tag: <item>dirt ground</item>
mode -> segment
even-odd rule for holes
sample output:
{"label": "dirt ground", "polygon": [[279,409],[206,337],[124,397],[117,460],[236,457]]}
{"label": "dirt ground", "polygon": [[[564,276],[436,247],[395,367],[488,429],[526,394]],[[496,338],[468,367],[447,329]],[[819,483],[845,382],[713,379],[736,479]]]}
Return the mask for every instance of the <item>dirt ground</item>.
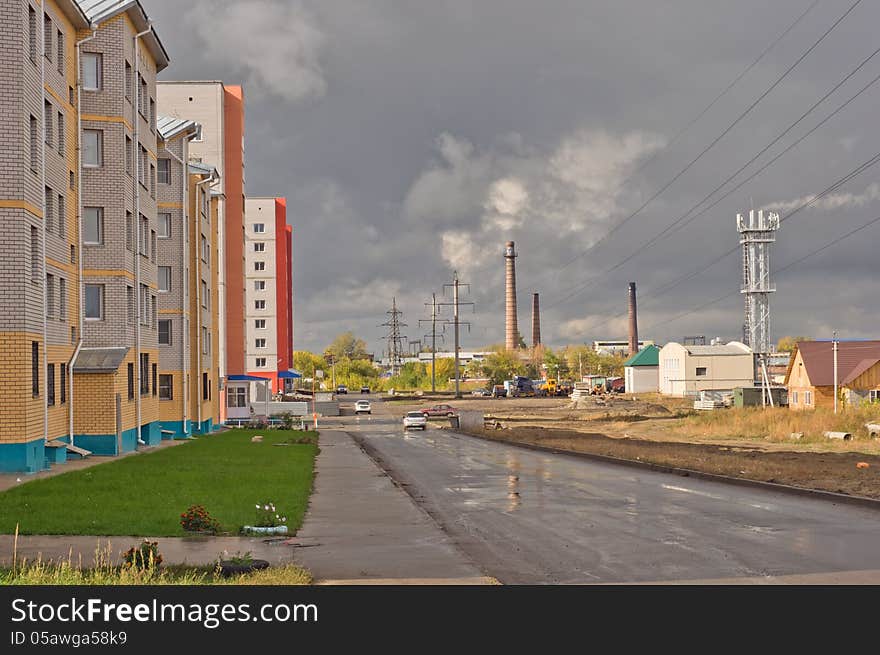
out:
{"label": "dirt ground", "polygon": [[603,404],[591,399],[576,406],[569,398],[541,398],[499,399],[468,397],[457,400],[425,398],[392,403],[400,413],[437,402],[446,402],[461,410],[483,411],[491,427],[474,433],[489,439],[542,446],[582,453],[596,454],[742,478],[880,499],[880,440],[861,436],[849,441],[806,439],[802,441],[775,441],[765,436],[734,436],[694,430],[692,412],[685,401],[651,398],[633,399],[616,397]]}

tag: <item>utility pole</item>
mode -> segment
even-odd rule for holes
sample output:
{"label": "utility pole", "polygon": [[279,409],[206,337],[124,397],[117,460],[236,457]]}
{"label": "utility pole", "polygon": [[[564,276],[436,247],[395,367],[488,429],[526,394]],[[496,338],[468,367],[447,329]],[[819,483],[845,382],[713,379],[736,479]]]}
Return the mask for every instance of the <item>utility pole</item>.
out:
{"label": "utility pole", "polygon": [[833,331],[833,373],[834,395],[834,414],[838,414],[838,350],[837,331]]}
{"label": "utility pole", "polygon": [[[436,340],[438,335],[436,330],[438,305],[436,299],[436,294],[432,292],[432,300],[430,304],[431,310],[431,319],[419,319],[419,326],[424,322],[431,322],[431,358],[432,370],[431,377],[432,393],[436,393]],[[439,335],[442,339],[443,335]],[[429,335],[425,335],[426,339]]]}
{"label": "utility pole", "polygon": [[459,330],[461,324],[466,324],[470,330],[470,322],[461,322],[459,318],[459,309],[461,305],[469,305],[474,308],[474,302],[460,302],[460,287],[465,286],[469,290],[470,285],[461,283],[458,277],[457,270],[453,274],[453,282],[450,284],[444,284],[444,292],[447,287],[452,288],[453,296],[453,303],[438,303],[442,306],[453,306],[453,317],[452,321],[444,321],[444,326],[451,323],[454,327],[454,346],[455,368],[455,398],[461,398],[460,385],[460,361]]}
{"label": "utility pole", "polygon": [[380,325],[379,327],[388,327],[389,331],[386,337],[389,344],[389,357],[392,377],[399,372],[400,364],[400,357],[403,350],[402,343],[407,337],[400,334],[400,328],[408,326],[399,320],[403,313],[396,306],[396,296],[392,300],[392,308],[387,312],[391,317],[388,322]]}

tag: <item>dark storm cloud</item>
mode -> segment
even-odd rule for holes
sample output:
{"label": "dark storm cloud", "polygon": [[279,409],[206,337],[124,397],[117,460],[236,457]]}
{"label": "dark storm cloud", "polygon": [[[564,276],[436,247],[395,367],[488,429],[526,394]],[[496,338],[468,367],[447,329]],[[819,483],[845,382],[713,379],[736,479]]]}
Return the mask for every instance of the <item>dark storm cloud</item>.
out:
{"label": "dark storm cloud", "polygon": [[[625,335],[626,282],[639,282],[642,335],[659,341],[694,334],[741,336],[740,258],[734,254],[660,297],[652,293],[737,246],[735,214],[753,207],[791,207],[828,186],[880,150],[874,124],[878,90],[873,88],[754,180],[690,224],[608,275],[597,277],[675,221],[776,136],[877,47],[874,30],[880,15],[877,4],[864,2],[723,140],[675,183],[599,247],[587,250],[611,227],[636,210],[706,146],[785,71],[852,2],[824,0],[683,137],[663,151],[662,147],[812,3],[808,0],[708,2],[698,0],[593,2],[491,0],[456,2],[225,0],[193,3],[147,0],[145,5],[173,59],[164,79],[220,79],[245,85],[247,192],[286,196],[294,231],[296,348],[322,349],[337,332],[352,329],[380,352],[383,316],[395,295],[414,339],[424,303],[458,268],[478,305],[466,348],[503,340],[503,241],[516,239],[521,328],[527,334],[529,294],[542,293],[544,341],[558,344]],[[773,334],[876,336],[877,310],[871,290],[879,224],[779,275],[773,304]],[[800,211],[781,228],[772,264],[778,268],[880,214],[875,169],[869,169],[814,208]],[[879,55],[755,165],[762,165],[880,72]],[[675,317],[726,294],[731,296],[687,317]]]}

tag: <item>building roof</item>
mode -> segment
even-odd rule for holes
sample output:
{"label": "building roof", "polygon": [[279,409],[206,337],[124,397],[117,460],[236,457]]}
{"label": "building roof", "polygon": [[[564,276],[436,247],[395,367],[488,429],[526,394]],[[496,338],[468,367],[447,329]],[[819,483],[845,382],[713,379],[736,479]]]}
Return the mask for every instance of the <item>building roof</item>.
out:
{"label": "building roof", "polygon": [[655,345],[649,345],[628,359],[623,364],[624,367],[659,366],[659,358],[660,348]]}
{"label": "building roof", "polygon": [[139,0],[77,0],[79,6],[93,26],[96,27],[101,23],[112,18],[121,13],[128,12],[135,27],[139,32],[149,30],[148,34],[143,37],[145,44],[155,59],[157,66],[157,73],[163,70],[170,64],[170,57],[161,42]]}
{"label": "building roof", "polygon": [[128,347],[109,347],[107,348],[82,348],[79,352],[72,366],[74,371],[80,373],[104,373],[115,372],[123,361],[129,349]]}
{"label": "building roof", "polygon": [[[874,365],[880,362],[880,341],[838,341],[837,366],[838,380],[840,384],[849,384]],[[810,341],[797,343],[797,352],[799,352],[810,382],[814,386],[832,386],[834,382],[834,362],[833,343],[829,341]],[[792,357],[791,369],[797,357]]]}
{"label": "building roof", "polygon": [[198,162],[189,161],[188,166],[188,172],[196,174],[207,175],[219,179],[219,174],[214,166]]}
{"label": "building roof", "polygon": [[195,121],[167,116],[157,116],[157,129],[162,139],[168,140],[182,133],[190,133],[198,139],[198,135],[201,131],[201,125]]}
{"label": "building roof", "polygon": [[76,0],[56,0],[59,7],[77,28],[89,28],[89,22],[88,18]]}
{"label": "building roof", "polygon": [[707,345],[695,345],[681,346],[692,356],[729,356],[751,354],[752,352],[749,347],[739,342],[733,341],[727,344]]}

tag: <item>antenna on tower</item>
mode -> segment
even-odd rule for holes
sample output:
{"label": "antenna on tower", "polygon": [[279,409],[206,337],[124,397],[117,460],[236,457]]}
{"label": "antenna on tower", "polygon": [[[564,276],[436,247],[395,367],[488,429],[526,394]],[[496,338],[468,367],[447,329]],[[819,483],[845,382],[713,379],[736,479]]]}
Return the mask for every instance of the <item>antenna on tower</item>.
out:
{"label": "antenna on tower", "polygon": [[756,369],[760,368],[761,374],[762,396],[764,404],[773,404],[766,361],[771,349],[769,295],[777,291],[770,281],[770,245],[776,241],[775,232],[779,229],[780,219],[778,213],[750,210],[747,217],[742,214],[737,214],[737,228],[741,236],[740,240],[743,250],[743,282],[741,290],[745,300],[744,338],[754,353]]}

